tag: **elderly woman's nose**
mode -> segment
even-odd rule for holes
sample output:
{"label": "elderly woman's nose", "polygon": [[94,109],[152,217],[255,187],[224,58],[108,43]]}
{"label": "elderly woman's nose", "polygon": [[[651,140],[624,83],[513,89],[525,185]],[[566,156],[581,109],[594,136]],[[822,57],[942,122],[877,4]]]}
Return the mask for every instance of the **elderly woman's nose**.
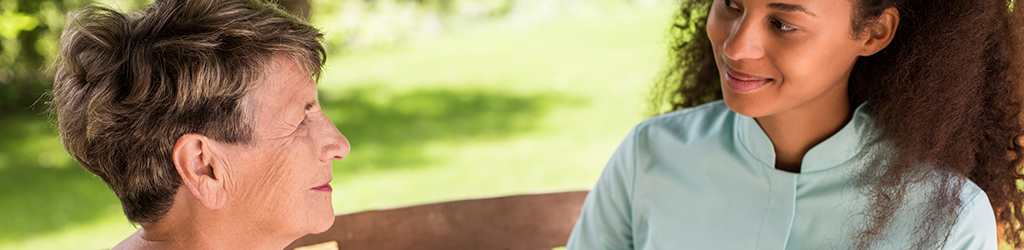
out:
{"label": "elderly woman's nose", "polygon": [[325,117],[324,122],[321,123],[321,134],[319,135],[321,139],[321,146],[320,161],[332,161],[344,159],[350,153],[350,145],[346,137],[340,133],[340,132],[330,119]]}

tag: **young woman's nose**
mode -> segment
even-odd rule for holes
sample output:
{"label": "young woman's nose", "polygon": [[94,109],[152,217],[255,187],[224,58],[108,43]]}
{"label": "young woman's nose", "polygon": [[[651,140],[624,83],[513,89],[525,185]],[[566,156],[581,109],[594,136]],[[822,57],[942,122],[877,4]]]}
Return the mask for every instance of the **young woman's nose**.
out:
{"label": "young woman's nose", "polygon": [[764,56],[763,44],[765,39],[763,30],[757,28],[756,22],[747,18],[735,19],[735,22],[732,26],[728,36],[723,45],[723,51],[725,56],[734,61],[749,59],[758,59]]}

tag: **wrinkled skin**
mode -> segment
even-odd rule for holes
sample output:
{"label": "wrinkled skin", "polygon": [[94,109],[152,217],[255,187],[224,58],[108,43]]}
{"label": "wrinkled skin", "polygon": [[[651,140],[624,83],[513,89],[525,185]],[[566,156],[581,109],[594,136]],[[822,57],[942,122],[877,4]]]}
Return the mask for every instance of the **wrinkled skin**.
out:
{"label": "wrinkled skin", "polygon": [[232,146],[225,152],[230,179],[225,180],[225,189],[230,197],[228,202],[232,207],[247,208],[252,217],[261,219],[254,227],[268,232],[297,233],[303,234],[323,232],[331,226],[334,214],[331,201],[331,191],[314,189],[332,181],[331,162],[345,157],[349,151],[349,143],[327,116],[323,114],[317,101],[317,91],[313,79],[293,61],[279,56],[276,67],[271,65],[271,73],[266,81],[251,92],[252,101],[257,110],[256,142],[254,146]]}

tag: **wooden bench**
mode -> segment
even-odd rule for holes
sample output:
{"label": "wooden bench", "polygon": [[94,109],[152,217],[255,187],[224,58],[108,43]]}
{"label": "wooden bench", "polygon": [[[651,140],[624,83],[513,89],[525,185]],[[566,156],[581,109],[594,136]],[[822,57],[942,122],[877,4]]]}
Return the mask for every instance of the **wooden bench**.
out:
{"label": "wooden bench", "polygon": [[361,212],[336,216],[333,226],[326,232],[302,237],[291,244],[286,249],[333,241],[337,241],[339,249],[368,250],[405,250],[409,249],[426,250],[440,249],[449,250],[462,249],[485,250],[549,250],[555,247],[564,246],[579,214],[587,191],[523,195],[446,202],[391,209]]}

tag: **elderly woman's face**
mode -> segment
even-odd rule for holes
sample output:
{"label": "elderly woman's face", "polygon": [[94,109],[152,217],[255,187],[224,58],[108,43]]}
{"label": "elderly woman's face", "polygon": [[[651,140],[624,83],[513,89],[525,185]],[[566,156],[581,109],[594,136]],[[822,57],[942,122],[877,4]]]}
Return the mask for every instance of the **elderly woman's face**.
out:
{"label": "elderly woman's face", "polygon": [[240,208],[239,213],[248,213],[254,225],[253,229],[281,234],[293,234],[300,235],[325,231],[332,225],[334,216],[331,199],[331,161],[343,159],[348,153],[350,148],[347,140],[321,111],[317,98],[315,83],[310,76],[293,61],[284,57],[276,57],[276,62],[269,67],[269,75],[264,82],[257,84],[248,97],[256,111],[256,143],[252,146],[235,146],[227,154],[228,178],[225,182],[228,203],[233,203],[231,207]]}

